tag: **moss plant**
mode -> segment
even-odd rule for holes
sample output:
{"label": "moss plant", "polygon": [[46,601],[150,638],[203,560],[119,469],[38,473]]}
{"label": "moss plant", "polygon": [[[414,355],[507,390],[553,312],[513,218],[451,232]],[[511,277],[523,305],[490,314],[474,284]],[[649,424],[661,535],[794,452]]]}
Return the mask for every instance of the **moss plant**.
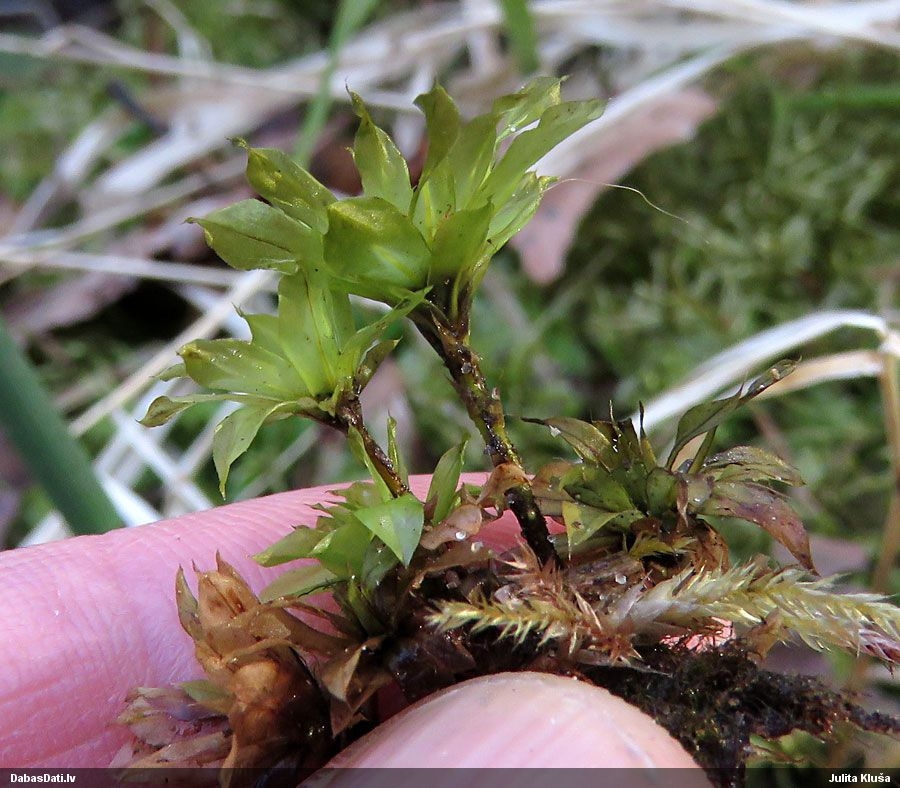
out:
{"label": "moss plant", "polygon": [[[683,415],[666,458],[658,458],[639,424],[619,420],[535,419],[570,457],[528,472],[508,433],[501,394],[487,379],[471,339],[472,300],[494,253],[529,220],[552,181],[530,171],[542,154],[601,113],[596,102],[562,102],[559,81],[540,77],[516,94],[496,100],[490,112],[463,123],[448,95],[438,86],[415,102],[425,114],[430,143],[421,178],[413,187],[402,155],[353,94],[360,123],[353,150],[364,194],[341,200],[279,151],[248,148],[247,178],[259,196],[197,219],[214,251],[236,269],[267,268],[281,273],[277,315],[244,315],[253,339],[198,340],[185,346],[168,377],[187,377],[208,391],[154,401],[144,421],[151,427],[200,402],[230,400],[240,406],[217,427],[212,452],[223,489],[230,469],[267,422],[297,418],[313,419],[342,433],[372,477],[336,492],[313,528],[299,527],[256,557],[263,565],[293,564],[257,596],[227,563],[200,575],[197,595],[178,572],[177,609],[208,678],[165,690],[135,690],[122,720],[135,729],[133,767],[175,762],[222,765],[224,781],[241,779],[234,767],[311,769],[378,720],[377,692],[392,684],[409,702],[465,678],[506,669],[531,668],[573,675],[610,687],[659,718],[721,782],[733,782],[750,750],[750,736],[777,736],[795,729],[823,735],[842,720],[877,731],[897,731],[897,721],[866,713],[811,680],[780,677],[756,666],[774,642],[796,638],[815,649],[836,648],[894,663],[900,659],[899,608],[872,594],[841,594],[816,574],[805,528],[778,490],[802,483],[795,469],[765,450],[742,446],[715,451],[715,430],[731,414],[790,372],[790,362],[775,365],[733,395],[696,406]],[[391,422],[384,448],[371,435],[360,405],[360,394],[396,343],[384,333],[402,318],[411,322],[441,359],[460,401],[477,429],[493,468],[482,488],[459,484],[466,445],[451,447],[438,462],[425,500],[412,495]],[[761,527],[790,551],[797,564],[778,568],[762,558],[732,567],[726,543],[710,522],[717,515],[742,519]],[[519,522],[523,540],[506,554],[489,552],[477,535],[507,509]],[[375,321],[357,326],[349,305],[353,295],[382,302],[389,310]],[[338,603],[338,613],[316,610],[304,598],[327,587]],[[715,711],[725,702],[740,710],[739,723],[720,720]],[[195,722],[188,733],[173,735],[169,715]],[[780,697],[778,719],[756,698]]]}

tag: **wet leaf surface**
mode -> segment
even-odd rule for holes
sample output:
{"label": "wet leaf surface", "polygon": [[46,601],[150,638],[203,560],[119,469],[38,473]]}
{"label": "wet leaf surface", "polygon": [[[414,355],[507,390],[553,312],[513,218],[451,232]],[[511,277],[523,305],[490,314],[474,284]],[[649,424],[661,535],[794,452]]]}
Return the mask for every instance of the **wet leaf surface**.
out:
{"label": "wet leaf surface", "polygon": [[808,534],[800,518],[781,496],[769,489],[753,483],[720,482],[716,484],[709,500],[699,510],[706,514],[735,517],[757,524],[781,544],[786,547],[803,567],[815,572],[810,550]]}

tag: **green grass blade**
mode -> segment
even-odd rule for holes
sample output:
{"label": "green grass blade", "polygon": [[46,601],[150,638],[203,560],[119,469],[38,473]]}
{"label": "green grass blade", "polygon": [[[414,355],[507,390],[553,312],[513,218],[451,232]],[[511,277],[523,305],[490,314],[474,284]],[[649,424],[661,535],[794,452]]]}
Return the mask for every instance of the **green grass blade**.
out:
{"label": "green grass blade", "polygon": [[501,0],[501,4],[505,31],[509,39],[510,45],[522,73],[526,75],[533,73],[539,68],[539,60],[537,50],[537,37],[532,16],[527,6],[527,0]]}
{"label": "green grass blade", "polygon": [[82,446],[73,438],[32,368],[10,337],[4,324],[0,322],[0,423],[38,481],[76,534],[102,533],[121,526],[121,521],[94,474],[90,459]]}
{"label": "green grass blade", "polygon": [[367,20],[378,4],[378,0],[340,0],[334,24],[328,42],[329,59],[321,78],[318,93],[310,104],[294,150],[294,159],[302,166],[306,167],[314,150],[315,145],[326,122],[332,101],[330,93],[330,83],[335,71],[340,53],[347,41]]}
{"label": "green grass blade", "polygon": [[791,109],[816,110],[855,109],[864,109],[871,110],[884,109],[895,110],[900,104],[900,86],[895,84],[885,85],[876,85],[856,84],[849,88],[825,89],[813,92],[788,96],[787,102]]}

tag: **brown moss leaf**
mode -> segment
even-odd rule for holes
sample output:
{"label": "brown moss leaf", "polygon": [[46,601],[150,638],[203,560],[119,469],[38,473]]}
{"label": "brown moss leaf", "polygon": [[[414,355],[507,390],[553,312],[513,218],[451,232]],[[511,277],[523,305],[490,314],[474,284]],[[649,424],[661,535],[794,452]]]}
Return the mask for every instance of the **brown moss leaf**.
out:
{"label": "brown moss leaf", "polygon": [[330,717],[332,735],[337,736],[353,725],[369,717],[368,713],[363,713],[363,709],[379,690],[391,682],[392,678],[388,672],[376,664],[366,664],[364,658],[357,666],[351,677],[345,692],[346,700],[331,698]]}
{"label": "brown moss leaf", "polygon": [[481,507],[474,504],[462,504],[451,512],[442,522],[433,528],[425,531],[420,540],[420,545],[431,551],[445,543],[464,540],[468,537],[476,535],[479,531],[484,520]]}
{"label": "brown moss leaf", "polygon": [[[121,721],[130,725],[138,740],[129,767],[136,768],[158,765],[196,766],[222,761],[224,783],[237,778],[234,769],[318,765],[326,761],[332,747],[328,704],[321,687],[299,654],[316,649],[330,657],[346,645],[347,640],[319,632],[277,606],[262,604],[237,571],[218,556],[216,570],[199,573],[197,597],[191,593],[182,570],[176,576],[176,596],[181,624],[194,640],[196,655],[210,680],[193,682],[178,690],[146,690],[137,695]],[[212,733],[205,729],[211,726],[220,728]]]}
{"label": "brown moss leaf", "polygon": [[318,671],[319,680],[332,696],[341,701],[347,701],[348,688],[359,662],[360,657],[367,646],[363,643],[358,645],[346,648],[323,665]]}
{"label": "brown moss leaf", "polygon": [[502,463],[494,467],[483,487],[477,501],[480,506],[492,506],[501,511],[505,507],[505,495],[511,488],[530,483],[522,468],[514,463]]}
{"label": "brown moss leaf", "polygon": [[230,686],[235,699],[228,717],[233,733],[230,751],[223,765],[225,769],[266,767],[282,763],[285,757],[296,759],[297,765],[318,760],[331,743],[324,700],[310,672],[288,647],[267,650],[264,656],[244,664],[235,671]]}
{"label": "brown moss leaf", "polygon": [[463,569],[469,567],[483,566],[494,554],[492,550],[481,543],[466,540],[451,545],[443,552],[436,557],[428,559],[425,565],[413,580],[411,587],[416,588],[426,576],[441,574],[450,569]]}
{"label": "brown moss leaf", "polygon": [[204,723],[217,717],[216,713],[192,698],[180,688],[155,688],[139,687],[131,691],[126,698],[126,709],[117,717],[118,722],[129,727],[138,740],[149,747],[163,747],[173,742],[177,737],[197,732]]}
{"label": "brown moss leaf", "polygon": [[228,624],[239,614],[259,605],[257,598],[236,571],[217,554],[217,570],[208,572],[201,572],[198,577],[198,616],[201,627],[206,631]]}
{"label": "brown moss leaf", "polygon": [[202,638],[203,631],[199,620],[198,609],[198,603],[187,583],[183,568],[179,567],[176,576],[175,592],[176,604],[180,623],[183,629],[196,641]]}
{"label": "brown moss leaf", "polygon": [[179,739],[148,754],[134,758],[128,765],[128,771],[152,768],[167,767],[195,768],[220,766],[231,745],[229,732],[223,730]]}
{"label": "brown moss leaf", "polygon": [[757,524],[790,552],[805,569],[816,572],[811,555],[808,535],[800,518],[780,495],[769,488],[753,483],[734,483],[727,482],[716,484],[714,493],[701,510],[705,514],[736,517]]}

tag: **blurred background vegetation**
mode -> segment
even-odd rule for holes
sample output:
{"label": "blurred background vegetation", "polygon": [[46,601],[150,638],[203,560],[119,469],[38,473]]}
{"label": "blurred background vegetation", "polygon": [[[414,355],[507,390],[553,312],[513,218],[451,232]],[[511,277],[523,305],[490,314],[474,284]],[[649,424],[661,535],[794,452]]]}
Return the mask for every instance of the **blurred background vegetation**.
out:
{"label": "blurred background vegetation", "polygon": [[[680,383],[717,353],[774,326],[829,310],[860,310],[887,328],[844,327],[771,354],[834,359],[828,381],[760,403],[720,432],[719,444],[760,443],[797,465],[808,484],[795,501],[816,538],[813,549],[823,572],[840,571],[883,592],[897,592],[899,424],[895,423],[900,271],[900,6],[896,3],[725,3],[713,14],[703,2],[447,3],[135,0],[76,2],[0,2],[0,307],[7,329],[83,445],[120,518],[132,525],[220,503],[208,450],[218,408],[192,409],[169,431],[140,429],[134,422],[160,387],[151,380],[187,338],[243,331],[230,305],[261,312],[273,307],[270,279],[230,271],[204,247],[199,229],[182,221],[245,196],[242,153],[227,143],[230,135],[308,155],[311,170],[336,192],[353,193],[359,185],[346,150],[355,128],[344,85],[361,93],[396,136],[414,175],[422,160],[422,127],[410,101],[438,78],[469,114],[522,83],[531,69],[567,76],[570,96],[609,98],[608,115],[543,169],[564,179],[528,232],[495,261],[477,305],[475,341],[511,415],[605,417],[611,403],[621,418]],[[428,472],[442,452],[470,429],[433,354],[410,333],[367,392],[366,408],[376,432],[394,415],[412,472]],[[267,428],[232,473],[229,497],[234,499],[359,477],[340,439],[306,423],[280,422]],[[11,440],[0,438],[0,546],[10,548],[64,536],[72,532]],[[557,452],[542,429],[512,420],[513,433],[533,469]],[[768,549],[758,532],[727,523],[739,553]],[[897,683],[871,672],[882,693],[897,696]],[[487,466],[472,440],[468,469]],[[836,665],[844,680],[862,681],[845,665]],[[667,423],[650,431],[663,444]]]}

